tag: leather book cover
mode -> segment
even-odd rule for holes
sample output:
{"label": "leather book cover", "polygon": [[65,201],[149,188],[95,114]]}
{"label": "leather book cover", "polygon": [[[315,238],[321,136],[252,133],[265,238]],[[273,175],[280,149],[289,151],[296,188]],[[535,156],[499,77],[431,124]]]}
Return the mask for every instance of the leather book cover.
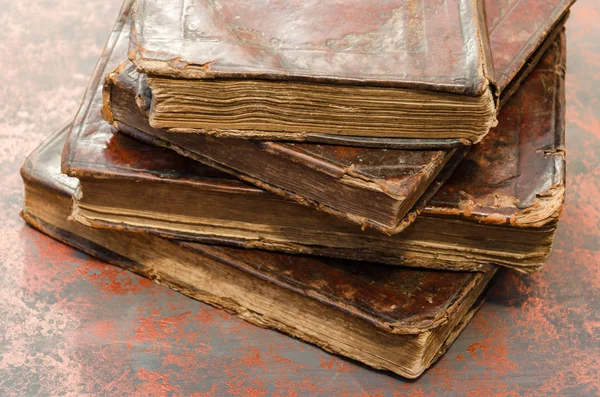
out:
{"label": "leather book cover", "polygon": [[369,85],[440,91],[476,96],[489,89],[489,81],[494,79],[487,57],[489,44],[479,0],[452,0],[431,2],[419,0],[370,1],[352,0],[343,2],[327,0],[293,1],[278,3],[262,0],[209,1],[205,0],[137,0],[134,4],[134,24],[132,28],[131,59],[144,73],[189,79],[254,78],[269,80],[290,80],[323,83]]}
{"label": "leather book cover", "polygon": [[[246,247],[375,261],[386,263],[459,270],[481,270],[490,262],[529,272],[539,269],[550,251],[564,196],[564,35],[560,36],[502,112],[499,127],[491,131],[485,142],[474,147],[461,168],[434,197],[429,205],[410,227],[402,233],[389,237],[375,231],[362,231],[356,226],[261,190],[169,150],[148,145],[123,135],[100,119],[97,86],[101,78],[96,72],[63,153],[63,171],[81,179],[84,193],[76,203],[75,219],[92,226],[137,230],[182,239],[231,244]],[[107,203],[115,197],[105,194],[111,183],[120,183],[122,188],[135,187],[137,194],[121,197],[118,205]],[[96,203],[84,202],[91,197],[85,193],[85,185],[102,194]],[[149,202],[139,193],[142,183],[153,201]],[[193,204],[176,209],[175,204],[183,201]]]}
{"label": "leather book cover", "polygon": [[443,353],[466,325],[479,306],[478,298],[495,272],[495,267],[483,272],[441,272],[335,259],[283,254],[169,240],[147,234],[88,228],[68,219],[71,213],[71,196],[75,193],[78,181],[60,173],[60,154],[69,130],[67,126],[54,134],[28,157],[21,170],[25,185],[25,207],[21,215],[32,226],[55,238],[108,262],[153,279],[191,297],[237,314],[243,319],[262,327],[272,328],[317,345],[327,350],[359,361],[375,368],[389,370],[406,377],[416,378]]}
{"label": "leather book cover", "polygon": [[258,76],[269,79],[301,79],[318,82],[343,81],[476,94],[482,90],[484,80],[488,79],[502,92],[528,60],[562,21],[575,0],[485,0],[481,1],[459,0],[428,2],[421,0],[376,2],[349,1],[343,4],[331,1],[294,2],[276,6],[267,1],[238,0],[231,2],[196,0],[173,2],[162,0],[137,0],[129,55],[142,72],[192,78],[223,78]]}
{"label": "leather book cover", "polygon": [[491,53],[496,77],[496,83],[501,92],[501,100],[506,101],[517,88],[520,82],[537,63],[544,52],[555,40],[560,33],[568,15],[569,9],[576,0],[484,0]]}
{"label": "leather book cover", "polygon": [[[130,57],[139,69],[148,75],[148,85],[153,92],[149,123],[156,128],[172,128],[193,133],[214,133],[236,137],[281,140],[305,140],[313,135],[406,138],[460,139],[477,143],[495,122],[495,82],[483,6],[480,0],[453,0],[432,3],[419,0],[370,1],[295,1],[280,3],[241,0],[232,2],[139,0],[134,3]],[[186,80],[179,85],[177,79]]]}

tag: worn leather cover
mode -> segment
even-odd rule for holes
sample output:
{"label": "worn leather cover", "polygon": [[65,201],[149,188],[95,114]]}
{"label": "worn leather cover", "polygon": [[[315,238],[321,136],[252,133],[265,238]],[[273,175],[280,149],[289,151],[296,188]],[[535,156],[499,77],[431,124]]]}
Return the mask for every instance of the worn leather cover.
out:
{"label": "worn leather cover", "polygon": [[560,29],[555,29],[563,24],[569,9],[576,0],[484,0],[485,4],[490,45],[497,84],[501,91],[506,91],[514,80],[518,77],[520,72],[531,58],[536,56],[536,50],[546,43],[551,45]]}
{"label": "worn leather cover", "polygon": [[558,219],[564,202],[566,177],[565,163],[565,91],[566,39],[563,31],[516,93],[508,102],[499,116],[499,124],[480,144],[476,145],[459,166],[453,175],[430,202],[425,213],[443,216],[456,216],[488,224],[503,224],[518,227],[537,227],[550,224]]}
{"label": "worn leather cover", "polygon": [[[89,228],[68,220],[71,198],[79,182],[60,173],[60,154],[70,128],[66,127],[55,133],[28,157],[20,171],[27,188],[40,189],[49,201],[41,208],[25,208],[22,214],[27,222],[55,238],[111,263],[157,280],[193,297],[241,314],[244,319],[259,325],[277,329],[317,344],[338,353],[334,344],[321,335],[321,340],[294,331],[293,324],[280,324],[275,321],[270,322],[270,312],[260,313],[256,316],[243,315],[248,310],[226,296],[214,297],[202,292],[202,285],[191,285],[188,280],[177,275],[186,273],[173,268],[173,273],[166,273],[151,266],[162,260],[150,250],[131,258],[124,254],[124,246],[133,245],[160,246],[169,247],[170,261],[176,264],[180,261],[178,253],[189,262],[190,254],[200,262],[216,261],[259,280],[307,298],[370,326],[380,329],[383,334],[417,336],[429,331],[434,331],[456,318],[459,305],[475,293],[479,293],[495,272],[493,267],[484,272],[445,272],[399,267],[391,268],[380,264],[304,256],[279,254],[256,250],[250,250],[175,241],[166,242],[150,235]],[[65,215],[59,225],[56,215]],[[453,340],[449,340],[441,348],[446,349]],[[284,304],[294,305],[293,300]]]}
{"label": "worn leather cover", "polygon": [[[314,168],[320,168],[335,173],[341,178],[348,171],[367,169],[372,176],[382,172],[389,172],[393,175],[385,161],[389,152],[376,149],[356,148],[308,144],[250,142],[245,140],[223,139],[212,137],[173,133],[151,127],[133,99],[143,103],[149,99],[135,87],[138,75],[132,66],[122,66],[120,71],[109,76],[106,89],[105,100],[112,98],[130,111],[116,115],[110,113],[109,118],[124,132],[151,143],[172,148],[195,159],[233,174],[245,180],[272,192],[293,198],[306,199],[300,190],[293,193],[274,185],[271,181],[248,174],[251,170],[237,153],[245,153],[250,159],[264,156],[265,162],[274,157],[277,162],[284,158],[288,161],[312,163]],[[536,194],[547,190],[546,194],[558,193],[554,206],[560,206],[562,194],[560,181],[565,173],[557,171],[563,162],[556,158],[533,157],[537,164],[553,174],[545,178],[536,178],[533,172],[526,183],[518,182],[518,189],[511,184],[516,182],[515,176],[521,172],[517,168],[519,151],[514,148],[518,145],[520,125],[515,124],[521,119],[514,115],[520,108],[521,94],[500,116],[500,126],[490,133],[490,137],[478,145],[453,179],[463,182],[458,188],[451,185],[445,187],[442,194],[438,194],[431,209],[448,214],[468,212],[470,216],[476,215],[468,211],[469,203],[480,209],[476,212],[479,218],[496,219],[502,223],[520,224],[516,219],[526,219],[519,210],[525,211],[531,205],[540,203]],[[495,158],[496,154],[498,159],[506,161],[506,156],[512,159],[512,167],[481,166],[475,170],[467,169],[475,157]],[[540,77],[540,74],[550,73],[552,63],[562,63],[556,56],[547,55],[536,73],[539,84],[546,84],[547,77]],[[527,129],[539,129],[538,135],[546,135],[552,139],[552,118],[540,119],[540,123],[527,125]],[[495,29],[501,23],[496,20],[510,21],[510,11],[496,9],[493,20]],[[499,143],[510,138],[510,144],[502,144],[503,150],[498,150]],[[512,173],[504,185],[499,184],[507,173]],[[538,141],[527,140],[519,144],[538,144]],[[529,78],[526,85],[533,86],[535,78]],[[557,151],[562,151],[562,141],[555,146]],[[227,148],[242,147],[228,154]],[[388,179],[388,186],[393,186],[394,179]],[[559,186],[557,192],[550,187],[555,185]],[[307,157],[306,152],[318,155]],[[505,197],[504,202],[495,196]],[[347,162],[340,165],[340,158]],[[553,82],[557,90],[559,82]],[[387,153],[380,161],[381,153]],[[535,92],[540,92],[538,87],[534,87]],[[551,141],[544,143],[551,147]],[[511,134],[505,130],[516,131]],[[105,109],[111,109],[110,103]],[[556,130],[559,136],[563,132]],[[479,190],[479,194],[470,193]],[[528,166],[526,170],[535,169]],[[559,99],[561,94],[556,90]],[[513,220],[506,219],[514,216]]]}
{"label": "worn leather cover", "polygon": [[[478,95],[491,92],[497,99],[496,111],[516,89],[520,80],[538,62],[536,56],[554,39],[574,0],[485,0],[345,2],[288,2],[274,5],[270,2],[239,1],[231,2],[139,0],[135,6],[130,57],[142,72],[176,78],[213,79],[225,78],[248,79],[301,80],[321,83],[378,85]],[[282,131],[262,131],[238,130],[229,124],[220,128],[215,124],[203,126],[201,121],[184,123],[157,122],[155,110],[151,110],[151,124],[156,127],[177,127],[173,131],[222,137],[260,140],[299,141],[380,147],[406,147],[416,143],[410,138],[368,137],[356,132],[347,135],[316,130],[293,133],[281,126]],[[460,139],[450,134],[434,139],[434,144],[444,146],[477,142],[490,130],[487,125],[474,138]],[[423,138],[413,131],[413,138]]]}
{"label": "worn leather cover", "polygon": [[[460,147],[435,150],[380,150],[311,144],[285,144],[199,137],[198,143],[204,162],[231,173],[288,199],[317,208],[351,222],[390,234],[399,233],[411,223],[464,156],[466,147]],[[103,148],[97,144],[108,139],[114,132],[109,128],[101,128],[100,110],[102,106],[102,77],[125,58],[129,30],[124,28],[113,33],[113,38],[95,72],[83,105],[85,109],[79,113],[68,149],[68,173],[76,174],[78,168],[83,172],[90,172],[95,168],[102,172],[111,169],[123,169],[116,162],[111,165],[111,158],[102,154]],[[119,99],[132,106],[123,116],[136,118],[147,127],[147,119],[140,116],[135,107],[139,94],[133,94]],[[133,89],[132,68],[119,76],[127,80],[120,85],[129,84],[129,88]],[[269,171],[272,179],[260,178],[264,171]],[[86,165],[77,164],[84,159]],[[92,159],[98,159],[95,166]]]}
{"label": "worn leather cover", "polygon": [[211,1],[203,0],[138,0],[134,7],[134,26],[132,30],[131,59],[146,73],[192,78],[251,78],[378,85],[437,90],[480,96],[488,87],[488,56],[489,44],[484,19],[480,13],[478,0],[451,0],[430,2],[421,0],[361,1],[291,1],[280,3],[262,0]]}
{"label": "worn leather cover", "polygon": [[[229,173],[271,192],[354,222],[390,234],[401,232],[411,223],[464,153],[463,149],[457,151],[440,177],[413,207],[398,211],[397,205],[404,201],[415,201],[419,183],[428,183],[435,169],[435,163],[441,161],[442,151],[385,151],[341,146],[250,141],[239,139],[226,139],[208,135],[193,135],[152,128],[136,106],[148,109],[151,101],[149,90],[138,89],[143,83],[133,65],[123,67],[108,76],[105,97],[105,118],[123,131],[147,142],[173,148],[182,154]],[[487,19],[491,27],[493,55],[502,73],[502,87],[514,80],[515,84],[528,74],[538,61],[545,48],[552,44],[560,30],[553,26],[562,23],[560,19],[566,12],[569,2],[547,2],[520,19],[515,12],[523,11],[523,3],[514,1],[506,3],[488,1],[487,6],[491,11]],[[371,194],[377,190],[381,201],[397,200],[395,209],[374,209],[376,198]],[[428,140],[404,140],[407,146],[420,149],[437,146],[442,142],[424,143]],[[371,193],[370,197],[345,190],[350,184],[355,189],[357,180],[366,182],[363,191]],[[504,31],[525,30],[509,43]],[[265,164],[272,164],[276,171],[269,174]],[[296,174],[303,174],[303,179],[288,177]],[[529,58],[525,65],[514,61]],[[505,94],[513,94],[513,87],[509,87]],[[531,23],[521,25],[525,20]],[[445,148],[446,153],[453,149]]]}
{"label": "worn leather cover", "polygon": [[[330,303],[347,307],[350,311],[385,329],[399,329],[426,330],[443,320],[444,312],[452,307],[458,297],[465,292],[462,287],[482,277],[482,272],[446,272],[400,267],[389,267],[381,264],[306,256],[294,256],[258,250],[249,250],[213,245],[208,248],[201,244],[174,241],[175,244],[215,253],[221,252],[223,256],[231,258],[277,283],[288,282],[288,287],[311,295],[309,291],[319,292],[321,299],[334,298]],[[78,179],[61,174],[61,152],[71,126],[66,126],[53,134],[28,157],[22,168],[22,177],[28,183],[40,185],[60,195],[71,197],[78,184]],[[74,223],[74,227],[83,228],[98,234],[107,233],[118,234],[127,239],[136,239],[139,234],[87,228]],[[381,310],[377,308],[394,306],[393,310]],[[356,292],[352,294],[344,285]]]}

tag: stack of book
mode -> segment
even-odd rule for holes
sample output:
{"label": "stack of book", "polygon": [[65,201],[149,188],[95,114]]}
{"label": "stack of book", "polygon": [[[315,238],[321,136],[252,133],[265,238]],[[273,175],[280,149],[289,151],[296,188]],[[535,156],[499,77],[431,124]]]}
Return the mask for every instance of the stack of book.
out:
{"label": "stack of book", "polygon": [[565,48],[564,23],[573,0],[498,0],[286,1],[126,0],[75,118],[32,153],[21,168],[26,190],[22,218],[43,232],[106,261],[144,275],[196,299],[227,310],[256,325],[275,329],[371,366],[415,379],[444,353],[482,304],[484,290],[499,266],[530,273],[542,268],[550,251],[565,195]]}

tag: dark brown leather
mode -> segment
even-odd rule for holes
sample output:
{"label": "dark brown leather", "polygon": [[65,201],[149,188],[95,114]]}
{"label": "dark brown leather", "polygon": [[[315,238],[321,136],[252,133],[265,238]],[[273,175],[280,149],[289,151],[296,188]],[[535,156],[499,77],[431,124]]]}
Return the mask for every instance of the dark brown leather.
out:
{"label": "dark brown leather", "polygon": [[[395,329],[411,329],[415,332],[429,330],[444,322],[447,316],[451,316],[455,305],[470,292],[468,287],[483,280],[493,274],[495,268],[488,268],[486,272],[446,272],[400,267],[394,267],[373,263],[295,255],[288,255],[256,250],[239,249],[221,246],[208,246],[195,243],[173,242],[196,252],[199,257],[207,256],[277,285],[352,314],[388,331]],[[54,194],[73,195],[78,181],[60,173],[60,153],[68,134],[66,127],[51,136],[27,158],[22,168],[22,176],[27,185],[40,186],[48,191],[50,199]],[[96,236],[117,236],[121,239],[147,239],[144,234],[131,233],[100,229],[91,229],[70,221],[73,228],[69,230],[56,229],[53,225],[33,224],[46,232],[67,243],[110,262],[132,270],[148,274],[148,270],[142,270],[143,266],[133,267],[129,262],[102,247],[79,236],[84,233]],[[52,207],[60,205],[58,200],[49,200],[47,206]],[[64,213],[71,213],[68,207]]]}
{"label": "dark brown leather", "polygon": [[[490,139],[476,147],[462,171],[455,173],[451,183],[435,196],[434,201],[407,231],[390,239],[359,230],[351,225],[272,195],[167,150],[148,146],[119,134],[100,119],[99,111],[88,107],[100,94],[94,90],[101,82],[101,71],[95,74],[83,106],[76,119],[63,155],[63,170],[70,175],[103,179],[112,178],[134,180],[141,178],[162,183],[169,181],[187,184],[203,192],[227,192],[232,209],[244,211],[240,204],[249,197],[255,204],[263,200],[284,210],[291,218],[285,220],[301,228],[318,225],[322,235],[340,236],[340,242],[331,241],[328,247],[304,239],[303,234],[279,236],[276,241],[265,235],[261,241],[219,236],[218,228],[213,235],[193,235],[161,230],[150,230],[157,233],[184,238],[295,252],[373,260],[391,264],[406,264],[452,269],[480,269],[482,264],[489,261],[530,271],[540,267],[549,251],[564,197],[564,160],[562,156],[564,135],[564,81],[561,72],[564,67],[564,36],[547,53],[545,59],[500,115],[502,129],[491,131]],[[442,242],[452,245],[452,257],[448,257],[424,247],[438,246]],[[499,241],[510,241],[507,247],[519,255],[509,257],[495,245]],[[118,43],[115,36],[109,42],[122,49],[127,42],[124,35]],[[245,211],[244,219],[255,213],[258,219],[244,221],[260,223],[260,211]],[[520,112],[524,125],[516,125],[511,117]],[[472,239],[478,230],[487,233],[485,239]],[[468,262],[456,260],[455,253],[472,259]],[[498,147],[500,141],[503,155],[497,159]],[[446,229],[456,231],[452,236],[444,234]],[[536,174],[523,171],[536,168]],[[111,54],[107,49],[104,60]],[[533,246],[522,246],[531,241]]]}
{"label": "dark brown leather", "polygon": [[132,60],[146,73],[195,78],[252,78],[379,85],[435,90],[478,95],[487,89],[485,51],[489,45],[479,18],[478,0],[454,0],[423,3],[419,0],[366,1],[290,1],[283,3],[259,0],[216,1],[196,0],[183,3],[164,0],[139,0],[135,9],[131,51]]}
{"label": "dark brown leather", "polygon": [[[564,197],[564,160],[562,156],[564,133],[564,84],[561,72],[564,67],[564,36],[547,53],[543,61],[500,115],[502,129],[494,129],[484,144],[477,145],[460,172],[455,173],[451,183],[435,196],[434,201],[406,232],[388,239],[376,236],[371,232],[363,232],[351,225],[272,195],[167,150],[149,146],[120,134],[99,119],[98,111],[83,106],[64,151],[63,170],[74,176],[136,180],[141,178],[162,183],[170,181],[187,184],[203,192],[225,191],[233,209],[244,211],[242,203],[247,197],[256,203],[264,201],[266,209],[275,204],[289,215],[288,221],[298,228],[319,226],[320,234],[340,237],[340,242],[331,241],[329,248],[304,239],[303,234],[280,236],[275,240],[265,234],[260,241],[219,236],[218,227],[209,235],[194,235],[171,231],[146,229],[156,233],[181,238],[279,250],[372,260],[393,264],[406,264],[451,269],[480,269],[482,264],[490,261],[528,271],[535,270],[542,265],[549,251]],[[438,246],[443,241],[464,259],[449,258],[436,251],[434,258],[430,246]],[[497,241],[509,241],[507,247],[519,255],[509,257],[497,247]],[[529,122],[521,126],[510,122],[519,111],[521,120]],[[258,225],[261,211],[246,210],[244,218],[254,214]],[[96,87],[100,81],[99,72],[89,87]],[[87,93],[86,104],[90,104],[96,93]],[[488,234],[482,239],[472,239],[479,232]],[[523,243],[535,242],[532,247],[523,248]],[[454,231],[452,236],[445,236],[445,229]],[[537,169],[536,174],[518,170]],[[418,250],[414,251],[411,244],[417,244]],[[517,191],[510,186],[523,187]],[[513,190],[517,196],[508,197]]]}
{"label": "dark brown leather", "polygon": [[548,223],[559,216],[564,199],[565,179],[565,90],[566,42],[563,31],[558,41],[551,48],[501,112],[498,127],[492,130],[480,144],[475,145],[455,173],[430,202],[426,212],[433,214],[456,215],[488,223],[506,224],[521,227]]}
{"label": "dark brown leather", "polygon": [[[106,110],[111,113],[107,119],[124,131],[142,140],[150,141],[143,131],[156,137],[152,143],[175,148],[179,153],[187,155],[210,166],[221,169],[271,192],[304,204],[308,204],[345,219],[391,234],[401,232],[409,225],[435,191],[437,185],[443,183],[443,177],[426,192],[419,205],[397,211],[401,202],[414,202],[418,182],[428,184],[432,175],[435,155],[439,160],[441,152],[419,151],[416,157],[413,152],[388,150],[382,158],[381,151],[339,146],[282,143],[270,142],[265,143],[175,132],[152,128],[135,107],[132,98],[136,97],[149,107],[150,103],[149,90],[137,93],[138,75],[133,65],[123,66],[108,78],[106,92]],[[547,23],[538,25],[535,31],[528,25],[530,36],[519,36],[518,45],[505,43],[504,27],[515,30],[519,22],[514,10],[522,6],[512,1],[501,8],[497,2],[488,1],[491,12],[487,19],[491,29],[495,52],[502,75],[513,79],[521,66],[505,62],[507,52],[521,51],[515,59],[527,56],[537,47],[548,47],[556,34],[551,34],[545,45],[537,42],[548,35],[559,17],[565,13],[570,2],[556,4],[546,2],[537,15],[543,15]],[[354,183],[351,190],[343,181],[344,177],[355,177],[372,185],[358,192]],[[524,69],[535,66],[541,55],[534,54],[533,59]],[[422,143],[417,140],[405,140],[406,145],[417,147]],[[392,166],[385,159],[401,159]],[[286,173],[268,172],[274,169],[285,169]],[[380,192],[377,196],[371,187],[376,185]],[[301,175],[305,178],[288,178],[295,174]],[[444,174],[449,175],[451,170],[449,166]],[[460,152],[454,155],[458,158],[464,154]],[[531,37],[526,43],[523,37]],[[428,173],[423,173],[427,164]],[[386,177],[380,173],[385,169]],[[394,201],[393,196],[402,198]],[[270,163],[273,167],[263,167]],[[456,164],[456,159],[449,164]]]}
{"label": "dark brown leather", "polygon": [[66,137],[66,131],[59,131],[29,156],[22,169],[25,185],[25,207],[21,215],[32,226],[53,237],[113,264],[153,279],[182,293],[238,315],[250,323],[278,330],[319,346],[328,351],[349,357],[379,369],[389,370],[414,379],[443,354],[468,323],[483,301],[481,297],[483,290],[495,272],[493,268],[477,273],[441,272],[398,267],[391,269],[383,265],[279,254],[166,240],[149,234],[89,228],[69,220],[72,202],[60,181],[60,149]]}
{"label": "dark brown leather", "polygon": [[[529,155],[521,160],[517,156],[540,149],[560,154],[564,149],[562,125],[564,116],[564,82],[556,77],[554,70],[564,64],[564,60],[556,58],[564,55],[564,49],[558,52],[556,48],[546,55],[531,77],[525,80],[523,90],[543,94],[543,87],[552,86],[556,94],[556,118],[551,117],[555,111],[548,102],[544,102],[545,110],[536,112],[537,102],[531,102],[531,95],[519,94],[499,116],[499,126],[491,131],[488,137],[478,144],[450,181],[435,197],[426,213],[463,214],[467,212],[467,218],[474,217],[502,223],[519,225],[520,212],[539,202],[537,195],[552,194],[553,188],[564,184],[564,159],[560,156],[549,156]],[[382,150],[308,144],[266,143],[198,136],[191,138],[186,134],[178,134],[150,127],[145,117],[131,99],[136,94],[135,83],[137,74],[131,65],[126,71],[117,74],[113,82],[108,84],[108,89],[112,91],[114,100],[131,110],[121,114],[118,123],[122,130],[150,143],[175,148],[180,152],[213,166],[226,170],[243,179],[277,193],[277,189],[272,189],[268,180],[258,180],[247,175],[247,168],[235,166],[236,159],[226,155],[224,148],[243,144],[243,149],[235,153],[264,153],[265,159],[277,152],[293,153],[297,151],[318,152],[319,157],[327,157],[334,165],[343,153],[357,154],[344,167],[350,167],[366,157],[370,170],[377,162]],[[523,112],[535,116],[535,121],[523,118]],[[387,169],[384,156],[379,169]],[[527,150],[515,150],[519,145],[528,146]],[[526,139],[520,137],[523,133],[528,134]],[[527,124],[521,126],[524,119]]]}
{"label": "dark brown leather", "polygon": [[510,83],[517,75],[529,58],[533,56],[538,48],[543,44],[547,36],[551,35],[555,28],[563,23],[570,7],[576,0],[484,0],[485,4],[491,52],[493,60],[496,82],[501,91],[505,90]]}
{"label": "dark brown leather", "polygon": [[[561,0],[525,2],[490,0],[457,0],[422,4],[417,1],[367,2],[353,1],[342,3],[329,1],[276,4],[262,1],[209,2],[198,0],[182,4],[159,0],[137,0],[135,6],[130,57],[141,71],[152,76],[154,94],[150,115],[151,125],[181,132],[222,137],[264,140],[317,142],[383,147],[411,145],[411,138],[423,138],[422,130],[405,131],[404,138],[389,138],[390,133],[400,134],[402,123],[368,138],[352,124],[333,123],[326,128],[316,125],[296,126],[293,117],[271,125],[269,120],[277,119],[282,112],[274,105],[265,106],[273,114],[261,121],[250,121],[252,113],[245,113],[241,105],[222,104],[214,107],[183,105],[177,109],[174,98],[181,89],[170,91],[168,79],[159,82],[155,76],[196,79],[247,79],[298,80],[319,83],[401,87],[418,90],[441,91],[479,96],[485,94],[493,112],[492,93],[497,99],[496,110],[517,87],[518,82],[537,61],[535,54],[543,52],[546,37],[556,34],[574,0]],[[441,123],[434,144],[446,146],[479,142],[496,120],[490,112],[488,121],[468,134],[453,121]],[[239,110],[240,114],[226,120],[218,118],[223,106],[228,106],[227,114]],[[199,116],[182,118],[177,114],[184,109]],[[376,122],[371,120],[365,123],[372,136]],[[328,114],[331,109],[316,102],[315,107]],[[368,108],[357,107],[358,114],[370,115]],[[196,87],[198,98],[206,88]],[[324,120],[334,119],[333,114]]]}

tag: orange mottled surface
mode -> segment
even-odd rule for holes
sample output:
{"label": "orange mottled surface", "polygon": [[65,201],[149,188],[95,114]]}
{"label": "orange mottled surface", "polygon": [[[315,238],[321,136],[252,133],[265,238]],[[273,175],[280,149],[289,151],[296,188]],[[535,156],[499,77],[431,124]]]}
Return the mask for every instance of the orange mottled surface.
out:
{"label": "orange mottled surface", "polygon": [[6,2],[0,16],[3,25],[0,94],[0,344],[0,396],[68,395],[197,396],[455,396],[600,396],[600,155],[600,0],[580,0],[573,8],[568,30],[567,118],[568,185],[567,200],[551,258],[545,270],[533,276],[504,272],[498,277],[485,306],[444,357],[418,381],[411,382],[355,364],[278,333],[256,327],[127,272],[105,264],[54,241],[27,227],[17,214],[22,205],[22,185],[18,170],[25,156],[47,135],[74,115],[94,65],[118,11],[120,0],[36,0]]}

